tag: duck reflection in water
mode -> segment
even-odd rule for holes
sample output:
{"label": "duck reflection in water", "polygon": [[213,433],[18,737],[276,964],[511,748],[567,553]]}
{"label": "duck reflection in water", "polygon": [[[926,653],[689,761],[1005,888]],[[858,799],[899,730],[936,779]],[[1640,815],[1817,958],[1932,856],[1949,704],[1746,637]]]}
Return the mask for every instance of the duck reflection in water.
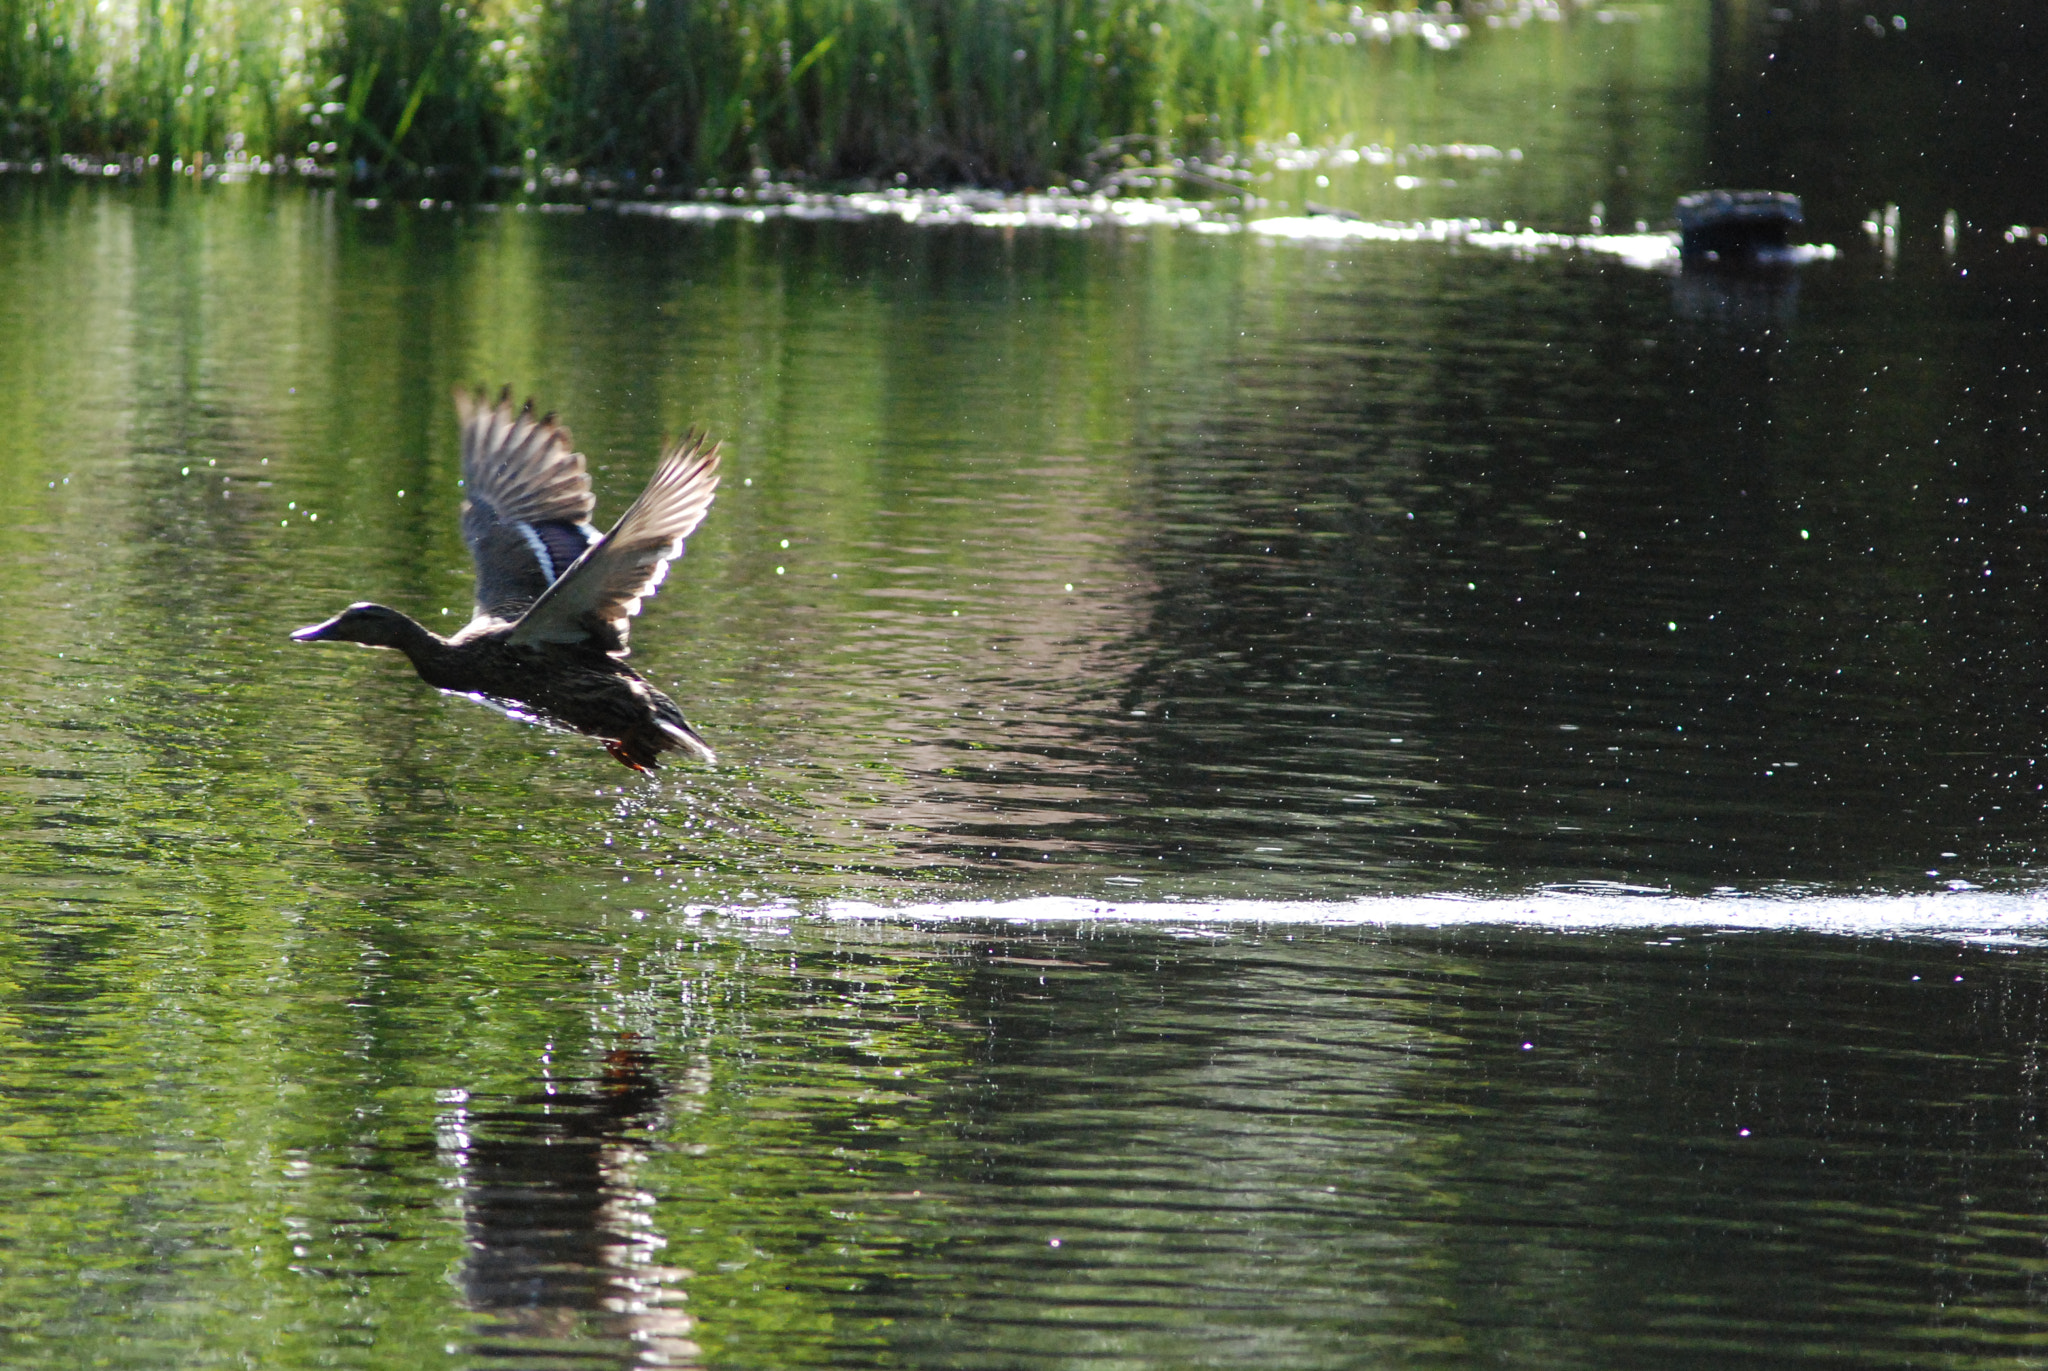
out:
{"label": "duck reflection in water", "polygon": [[395,608],[359,602],[332,619],[294,632],[296,641],[343,641],[402,650],[427,684],[488,703],[515,717],[599,737],[620,763],[642,772],[657,768],[659,755],[674,750],[708,763],[716,757],[671,699],[627,667],[629,621],[656,589],[709,508],[718,482],[719,451],[696,433],[668,449],[644,491],[608,533],[589,522],[595,506],[584,457],[552,414],[536,417],[532,401],[515,411],[507,388],[493,403],[480,394],[457,392],[465,496],[460,523],[477,572],[474,617],[450,639],[439,636]]}
{"label": "duck reflection in water", "polygon": [[691,1317],[678,1307],[689,1273],[657,1264],[664,1242],[652,1223],[652,1203],[634,1177],[647,1149],[634,1139],[658,1123],[665,1094],[650,1055],[626,1044],[610,1053],[596,1082],[554,1082],[554,1091],[511,1100],[503,1109],[471,1109],[466,1101],[443,1114],[438,1125],[439,1151],[456,1173],[468,1252],[459,1276],[466,1304],[486,1319],[475,1351],[483,1357],[533,1365],[536,1357],[562,1353],[581,1366],[608,1363],[622,1368],[693,1365],[699,1358]]}

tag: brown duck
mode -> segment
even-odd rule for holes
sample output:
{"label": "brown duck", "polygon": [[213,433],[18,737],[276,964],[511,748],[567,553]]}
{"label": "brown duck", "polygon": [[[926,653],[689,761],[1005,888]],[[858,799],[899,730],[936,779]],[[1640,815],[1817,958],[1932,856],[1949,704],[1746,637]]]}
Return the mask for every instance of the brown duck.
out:
{"label": "brown duck", "polygon": [[536,417],[532,401],[515,411],[508,387],[493,403],[483,394],[457,391],[465,495],[460,522],[476,568],[475,617],[452,637],[441,637],[402,612],[374,603],[356,603],[334,618],[291,634],[298,641],[344,641],[402,651],[428,685],[478,699],[513,716],[598,737],[617,760],[636,771],[653,770],[663,752],[680,751],[709,764],[716,756],[671,700],[627,666],[629,621],[663,581],[669,564],[708,511],[718,482],[718,448],[694,432],[667,450],[647,487],[609,532],[601,533],[589,521],[595,507],[584,458],[552,414]]}

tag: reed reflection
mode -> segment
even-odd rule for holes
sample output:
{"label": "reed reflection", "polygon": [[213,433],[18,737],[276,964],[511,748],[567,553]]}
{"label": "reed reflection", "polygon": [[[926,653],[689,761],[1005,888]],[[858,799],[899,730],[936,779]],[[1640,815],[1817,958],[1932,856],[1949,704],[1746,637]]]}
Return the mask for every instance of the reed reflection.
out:
{"label": "reed reflection", "polygon": [[458,1279],[464,1302],[480,1316],[474,1351],[486,1360],[533,1366],[564,1355],[580,1366],[682,1366],[699,1361],[692,1316],[678,1308],[689,1272],[659,1263],[665,1243],[653,1221],[654,1198],[636,1180],[672,1090],[657,1076],[655,1059],[624,1036],[594,1081],[545,1080],[541,1090],[494,1107],[454,1100],[438,1121],[438,1148],[456,1175],[467,1248]]}

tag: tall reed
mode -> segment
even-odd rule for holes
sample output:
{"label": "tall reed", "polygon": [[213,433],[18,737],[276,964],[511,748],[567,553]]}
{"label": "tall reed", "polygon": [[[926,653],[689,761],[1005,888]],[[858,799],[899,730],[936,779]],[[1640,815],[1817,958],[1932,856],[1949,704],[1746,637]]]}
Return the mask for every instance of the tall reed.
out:
{"label": "tall reed", "polygon": [[472,174],[530,159],[601,171],[645,170],[680,182],[740,174],[757,167],[836,180],[900,173],[920,181],[1026,184],[1083,174],[1106,141],[1138,135],[1165,149],[1255,134],[1306,62],[1329,63],[1323,40],[1356,23],[1361,10],[1323,0],[431,0],[0,0],[0,157],[55,153],[296,156],[393,176],[434,169]]}
{"label": "tall reed", "polygon": [[1239,137],[1254,120],[1273,64],[1274,23],[1296,32],[1342,20],[1344,9],[1305,0],[934,0],[578,0],[540,12],[529,116],[540,147],[569,162],[651,167],[698,177],[759,165],[834,178],[902,172],[919,179],[1018,183],[1083,169],[1090,151],[1108,138],[1143,133],[1172,142]]}
{"label": "tall reed", "polygon": [[165,160],[199,153],[280,149],[302,120],[296,109],[313,93],[329,8],[270,0],[0,0],[0,154],[161,154]]}
{"label": "tall reed", "polygon": [[342,0],[334,6],[330,44],[319,56],[333,73],[325,89],[334,96],[306,114],[326,124],[340,162],[376,166],[385,174],[437,168],[475,175],[504,157],[518,134],[505,117],[504,41],[491,36],[498,25],[482,10],[448,0]]}

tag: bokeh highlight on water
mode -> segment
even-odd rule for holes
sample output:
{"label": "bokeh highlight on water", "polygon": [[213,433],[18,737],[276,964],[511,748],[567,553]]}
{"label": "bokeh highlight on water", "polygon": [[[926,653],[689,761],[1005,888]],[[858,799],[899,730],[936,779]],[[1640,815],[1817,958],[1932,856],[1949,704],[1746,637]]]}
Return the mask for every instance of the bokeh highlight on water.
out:
{"label": "bokeh highlight on water", "polygon": [[[1398,167],[1310,158],[1266,186],[1386,222],[1471,218],[1576,236],[1596,203],[1622,227],[1701,182],[1795,188],[1837,259],[1761,280],[1644,269],[1603,253],[1149,228],[1107,232],[380,207],[268,184],[192,192],[0,180],[0,705],[1,1361],[38,1366],[1245,1365],[2015,1364],[2041,1344],[2039,836],[2043,819],[2039,293],[2043,249],[1980,102],[1936,103],[1955,28],[1914,10],[1905,29],[1674,7],[1654,19],[1483,29],[1366,143],[1522,147],[1500,173],[1401,188]],[[635,631],[638,666],[682,701],[724,760],[633,779],[595,748],[427,691],[390,655],[292,645],[287,631],[368,597],[453,627],[467,612],[450,389],[507,379],[565,414],[613,513],[638,489],[664,435],[701,423],[726,437],[731,471],[711,518]],[[1837,121],[1874,90],[1896,105],[1857,143]],[[1804,103],[1755,74],[1775,61],[1815,79]],[[1544,80],[1584,95],[1537,119]],[[1877,140],[1919,136],[1941,173]]]}

